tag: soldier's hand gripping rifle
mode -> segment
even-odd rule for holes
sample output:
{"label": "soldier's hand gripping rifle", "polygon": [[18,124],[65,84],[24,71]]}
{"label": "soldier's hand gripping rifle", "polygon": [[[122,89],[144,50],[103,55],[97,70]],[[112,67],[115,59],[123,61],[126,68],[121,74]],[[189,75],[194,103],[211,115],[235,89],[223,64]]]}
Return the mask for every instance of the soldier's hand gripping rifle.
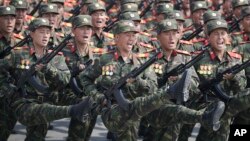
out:
{"label": "soldier's hand gripping rifle", "polygon": [[118,104],[119,105],[125,110],[126,110],[128,105],[128,100],[122,95],[123,94],[114,92],[120,89],[124,86],[126,85],[128,79],[133,78],[135,78],[143,72],[152,64],[160,58],[162,57],[161,52],[159,51],[157,51],[151,58],[139,67],[134,68],[132,71],[125,76],[121,78],[110,88],[106,91],[105,90],[104,94],[107,100],[107,104],[109,108],[111,106],[112,96],[113,94]]}
{"label": "soldier's hand gripping rifle", "polygon": [[30,67],[27,71],[22,74],[18,82],[17,83],[17,88],[18,90],[24,86],[25,82],[29,82],[29,84],[33,86],[33,87],[39,91],[44,93],[48,91],[46,86],[41,86],[41,84],[36,80],[34,76],[33,76],[36,71],[35,67],[37,66],[35,65],[43,64],[45,65],[49,63],[62,49],[66,46],[68,41],[72,38],[72,35],[68,34],[63,41],[49,53],[48,53],[41,58],[37,60],[37,62],[30,66]]}
{"label": "soldier's hand gripping rifle", "polygon": [[247,60],[241,64],[237,64],[226,70],[220,73],[219,73],[213,78],[209,80],[202,82],[199,86],[199,90],[200,88],[201,92],[207,92],[209,90],[213,91],[218,98],[225,102],[229,101],[231,97],[224,92],[221,87],[219,83],[223,81],[223,76],[226,74],[230,74],[230,73],[234,75],[238,73],[244,69],[250,66],[250,60]]}
{"label": "soldier's hand gripping rifle", "polygon": [[23,39],[13,46],[11,46],[13,47],[9,46],[6,48],[1,52],[0,53],[0,59],[2,59],[11,53],[11,50],[17,47],[20,47],[24,45],[31,40],[31,38],[29,34],[28,36],[27,36]]}
{"label": "soldier's hand gripping rifle", "polygon": [[43,1],[44,0],[40,0],[38,4],[37,4],[35,8],[33,8],[33,10],[27,15],[33,16],[35,16],[33,15],[37,12],[41,5]]}
{"label": "soldier's hand gripping rifle", "polygon": [[[84,70],[80,70],[78,66],[76,66],[71,72],[71,76],[69,84],[75,95],[76,94],[78,96],[82,95],[83,93],[77,82],[76,77],[78,75],[80,75],[78,74]],[[92,64],[93,60],[91,59],[87,60],[89,61],[83,63],[83,64],[85,67],[84,71],[85,70]]]}
{"label": "soldier's hand gripping rifle", "polygon": [[206,46],[208,46],[207,44],[204,48],[203,46],[203,51],[196,56],[188,62],[185,64],[181,64],[176,67],[170,71],[168,72],[164,72],[163,76],[157,80],[158,84],[159,89],[160,88],[164,86],[165,86],[166,82],[167,82],[169,77],[172,76],[177,76],[183,73],[184,71],[192,66],[204,57],[204,55],[205,51],[209,48]]}

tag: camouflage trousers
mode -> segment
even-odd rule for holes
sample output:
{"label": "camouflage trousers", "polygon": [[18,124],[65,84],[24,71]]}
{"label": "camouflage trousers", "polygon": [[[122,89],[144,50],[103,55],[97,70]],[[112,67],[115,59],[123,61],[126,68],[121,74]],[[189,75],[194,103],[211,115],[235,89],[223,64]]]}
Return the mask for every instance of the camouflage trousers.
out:
{"label": "camouflage trousers", "polygon": [[17,121],[14,113],[11,109],[7,100],[4,96],[0,96],[0,106],[1,104],[0,109],[0,141],[7,141],[7,140],[11,133],[11,131],[14,127]]}
{"label": "camouflage trousers", "polygon": [[104,108],[101,114],[101,117],[104,124],[108,129],[110,131],[117,134],[117,141],[137,141],[137,130],[139,122],[141,117],[146,115],[154,110],[158,109],[159,108],[164,104],[169,102],[167,98],[166,94],[155,94],[149,96],[143,97],[139,97],[131,101],[130,100],[129,109],[126,111],[116,104],[112,105],[111,108]]}
{"label": "camouflage trousers", "polygon": [[44,103],[40,103],[35,100],[25,99],[19,99],[12,104],[12,108],[19,122],[24,125],[27,126],[27,136],[25,140],[28,141],[35,141],[33,140],[40,141],[44,141],[47,131],[47,123],[51,121],[69,117],[69,107],[67,106],[57,106]]}
{"label": "camouflage trousers", "polygon": [[[74,118],[71,118],[69,126],[68,133],[67,141],[88,141],[91,135],[95,125],[97,117],[98,116],[93,113],[91,114],[95,116],[93,116],[85,122],[83,123]],[[69,88],[66,93],[62,94],[59,95],[58,100],[58,104],[61,105],[73,105],[78,103],[81,102],[82,98],[77,96],[74,93],[73,94]]]}
{"label": "camouflage trousers", "polygon": [[150,127],[144,138],[144,141],[163,141],[167,140],[168,141],[177,140],[181,124],[181,123],[185,123],[189,124],[193,123],[200,122],[202,118],[203,111],[199,111],[193,110],[183,106],[174,104],[166,104],[160,108],[159,109],[152,112],[148,115],[147,116],[148,121],[150,125]]}
{"label": "camouflage trousers", "polygon": [[224,113],[221,119],[221,126],[219,130],[215,132],[210,130],[208,130],[202,127],[196,140],[199,141],[227,141],[229,136],[229,131],[230,127],[231,119],[238,114],[243,111],[249,110],[250,106],[250,89],[246,89],[242,91],[241,91],[226,103],[226,108]]}

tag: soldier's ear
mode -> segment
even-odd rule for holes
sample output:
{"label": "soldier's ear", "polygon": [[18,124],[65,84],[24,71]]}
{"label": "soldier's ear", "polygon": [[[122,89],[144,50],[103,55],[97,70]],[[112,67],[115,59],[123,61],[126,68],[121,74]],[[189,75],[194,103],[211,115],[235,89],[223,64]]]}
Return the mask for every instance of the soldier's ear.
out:
{"label": "soldier's ear", "polygon": [[114,41],[117,42],[119,39],[119,35],[116,34],[114,37]]}

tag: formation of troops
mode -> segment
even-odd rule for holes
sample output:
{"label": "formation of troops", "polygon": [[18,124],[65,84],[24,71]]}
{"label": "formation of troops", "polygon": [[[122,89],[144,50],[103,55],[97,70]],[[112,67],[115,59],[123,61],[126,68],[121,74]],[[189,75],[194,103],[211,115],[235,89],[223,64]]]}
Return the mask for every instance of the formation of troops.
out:
{"label": "formation of troops", "polygon": [[66,118],[70,119],[67,141],[85,141],[89,140],[96,122],[97,116],[100,115],[104,124],[109,131],[106,137],[114,141],[135,141],[140,137],[145,141],[187,141],[196,123],[201,123],[201,128],[196,141],[229,141],[230,124],[249,124],[250,120],[250,67],[250,7],[249,0],[0,0],[0,114],[0,141],[7,141],[17,121],[27,127],[26,141],[44,141],[51,121]]}

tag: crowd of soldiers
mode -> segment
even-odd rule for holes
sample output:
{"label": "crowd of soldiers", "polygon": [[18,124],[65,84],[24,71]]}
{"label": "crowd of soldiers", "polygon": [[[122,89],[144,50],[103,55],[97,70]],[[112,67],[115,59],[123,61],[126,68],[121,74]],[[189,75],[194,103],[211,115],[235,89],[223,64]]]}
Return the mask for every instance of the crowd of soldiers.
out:
{"label": "crowd of soldiers", "polygon": [[250,5],[249,0],[78,0],[0,0],[0,105],[0,141],[7,141],[17,121],[27,127],[26,141],[44,141],[51,121],[71,117],[69,127],[67,141],[85,141],[89,140],[96,122],[97,116],[101,116],[103,123],[109,131],[107,138],[116,141],[135,141],[140,137],[145,141],[187,141],[196,123],[201,123],[201,128],[196,141],[229,141],[230,124],[248,124],[250,120],[250,70],[249,66],[250,62]]}

